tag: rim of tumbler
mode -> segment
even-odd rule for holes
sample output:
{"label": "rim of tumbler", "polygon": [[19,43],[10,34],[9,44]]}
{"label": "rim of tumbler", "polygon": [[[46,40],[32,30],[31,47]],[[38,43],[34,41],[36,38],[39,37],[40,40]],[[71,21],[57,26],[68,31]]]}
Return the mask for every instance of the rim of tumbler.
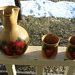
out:
{"label": "rim of tumbler", "polygon": [[[42,40],[42,44],[45,44],[53,46],[57,46],[59,43],[60,39],[57,35],[51,34],[45,34],[44,36],[43,34]],[[55,36],[58,40],[58,42],[53,44],[50,44],[46,43],[43,41],[44,39],[47,35],[51,35]]]}

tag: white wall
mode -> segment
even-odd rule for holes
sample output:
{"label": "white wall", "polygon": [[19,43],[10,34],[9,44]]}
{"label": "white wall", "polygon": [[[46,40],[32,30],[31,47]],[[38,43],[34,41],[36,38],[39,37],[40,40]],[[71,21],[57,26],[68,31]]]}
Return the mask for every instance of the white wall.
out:
{"label": "white wall", "polygon": [[4,6],[11,5],[15,5],[14,0],[0,0],[0,6]]}

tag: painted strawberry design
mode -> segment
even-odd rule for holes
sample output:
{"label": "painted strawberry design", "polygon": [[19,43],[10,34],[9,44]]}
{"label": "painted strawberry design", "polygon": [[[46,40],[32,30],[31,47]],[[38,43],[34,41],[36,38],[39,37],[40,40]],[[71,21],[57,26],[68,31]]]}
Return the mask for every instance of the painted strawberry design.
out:
{"label": "painted strawberry design", "polygon": [[23,49],[25,45],[25,42],[23,41],[16,41],[15,43],[16,49],[16,53],[15,51],[16,55],[20,55],[23,54]]}
{"label": "painted strawberry design", "polygon": [[53,53],[53,50],[46,50],[45,53],[47,57],[51,57]]}
{"label": "painted strawberry design", "polygon": [[14,41],[16,42],[12,41],[9,43],[9,44],[11,48],[12,49],[14,54],[19,55],[23,54],[23,49],[25,45],[25,42],[20,40],[18,41]]}
{"label": "painted strawberry design", "polygon": [[15,44],[15,46],[22,48],[24,48],[25,44],[25,42],[23,41],[16,41]]}
{"label": "painted strawberry design", "polygon": [[10,41],[6,42],[8,41],[3,41],[1,42],[1,46],[0,47],[3,52],[7,55],[11,56],[18,55],[22,55],[25,51],[27,46],[24,40],[21,40],[19,37],[18,39],[14,41]]}
{"label": "painted strawberry design", "polygon": [[70,56],[74,59],[75,59],[75,52],[69,52]]}
{"label": "painted strawberry design", "polygon": [[13,54],[11,50],[11,49],[6,46],[5,46],[3,50],[5,51],[3,52],[7,55],[11,55],[9,56],[13,55]]}
{"label": "painted strawberry design", "polygon": [[7,44],[12,47],[15,45],[15,42],[13,41],[11,41]]}
{"label": "painted strawberry design", "polygon": [[18,50],[20,49],[16,50],[16,55],[20,55],[23,54],[23,50]]}

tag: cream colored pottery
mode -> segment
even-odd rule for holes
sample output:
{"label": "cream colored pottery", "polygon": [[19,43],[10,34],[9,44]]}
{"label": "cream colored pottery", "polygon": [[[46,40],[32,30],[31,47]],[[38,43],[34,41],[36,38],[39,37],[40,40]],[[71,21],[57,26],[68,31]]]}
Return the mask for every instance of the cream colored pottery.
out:
{"label": "cream colored pottery", "polygon": [[19,10],[20,9],[16,6],[2,6],[4,7],[0,7],[0,16],[2,23],[4,27],[2,31],[0,33],[0,48],[5,55],[11,56],[15,57],[13,56],[19,56],[23,54],[24,54],[25,50],[26,51],[29,41],[29,36],[26,30],[22,27],[18,25],[17,26],[17,21]]}

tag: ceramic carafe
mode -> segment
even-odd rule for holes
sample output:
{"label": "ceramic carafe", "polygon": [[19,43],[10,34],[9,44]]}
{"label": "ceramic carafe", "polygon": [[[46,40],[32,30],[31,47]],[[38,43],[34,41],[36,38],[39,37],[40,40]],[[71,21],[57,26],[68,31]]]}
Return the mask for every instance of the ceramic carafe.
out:
{"label": "ceramic carafe", "polygon": [[19,7],[15,6],[2,6],[4,7],[0,7],[0,16],[3,26],[3,28],[1,32],[0,33],[0,49],[5,55],[15,57],[15,56],[19,56],[25,53],[26,50],[28,46],[29,40],[29,36],[26,30],[22,27],[18,25],[17,24],[17,20],[19,11]]}

